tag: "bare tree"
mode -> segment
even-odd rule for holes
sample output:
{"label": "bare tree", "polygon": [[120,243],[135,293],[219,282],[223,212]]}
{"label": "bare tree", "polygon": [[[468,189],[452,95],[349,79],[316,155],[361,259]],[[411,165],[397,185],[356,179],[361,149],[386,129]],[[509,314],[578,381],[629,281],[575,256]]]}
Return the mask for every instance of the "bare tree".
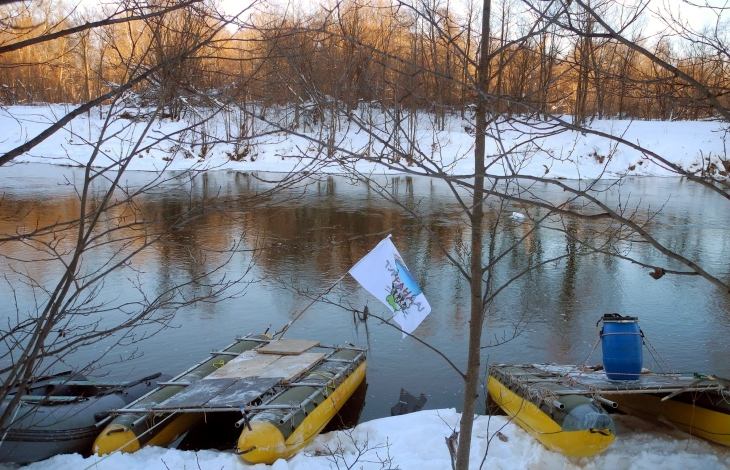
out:
{"label": "bare tree", "polygon": [[[16,299],[16,314],[4,319],[0,332],[3,348],[0,354],[0,399],[9,403],[0,419],[0,429],[10,424],[17,406],[27,385],[60,363],[81,372],[97,370],[103,365],[135,356],[110,356],[113,345],[131,346],[165,328],[180,308],[206,302],[218,302],[244,293],[251,264],[234,278],[225,269],[232,259],[246,259],[253,264],[255,246],[242,246],[243,232],[233,240],[198,240],[183,236],[190,226],[216,217],[235,225],[234,215],[244,209],[274,203],[279,190],[305,182],[307,172],[283,175],[278,183],[248,199],[220,195],[218,189],[204,186],[204,173],[210,169],[205,159],[183,173],[167,173],[165,163],[184,156],[186,136],[205,133],[205,127],[220,114],[228,115],[238,105],[233,96],[216,101],[216,106],[194,113],[171,133],[150,132],[172,103],[162,98],[153,106],[140,104],[139,93],[159,73],[178,68],[214,41],[215,37],[229,23],[208,10],[196,20],[208,25],[183,42],[172,39],[178,47],[144,67],[145,51],[136,56],[118,44],[116,52],[125,61],[124,80],[97,95],[89,96],[93,88],[84,85],[84,102],[38,135],[0,156],[0,163],[6,164],[60,130],[74,133],[65,126],[78,116],[97,107],[105,119],[90,140],[78,134],[72,137],[83,142],[83,149],[76,159],[85,172],[81,182],[68,181],[68,212],[48,218],[39,216],[29,207],[21,207],[4,223],[12,229],[0,235],[0,252],[9,271],[4,277]],[[138,260],[153,252],[176,252],[185,259],[187,273],[180,282],[152,282]],[[130,163],[152,149],[168,148],[170,152],[156,172],[137,184],[130,184],[127,177]],[[189,196],[161,211],[146,203],[150,195],[163,190]],[[85,364],[66,363],[66,358],[79,350],[101,345],[97,357]],[[135,27],[144,19],[166,17],[147,14],[143,5],[136,5],[137,11]],[[177,3],[159,8],[171,15],[183,14]],[[81,76],[90,75],[89,56],[82,48],[85,66]],[[203,101],[207,98],[191,84],[186,91]],[[42,44],[70,37],[48,33]],[[136,295],[125,296],[114,294],[123,285]],[[132,49],[139,35],[128,38]],[[163,49],[166,43],[153,35]],[[30,42],[12,52],[22,52]]]}
{"label": "bare tree", "polygon": [[[407,88],[406,77],[421,76],[423,82],[443,80],[461,96],[471,96],[473,109],[468,127],[474,132],[474,146],[459,157],[473,162],[474,172],[454,175],[439,154],[439,126],[434,126],[432,139],[414,138],[408,122],[399,119],[398,105],[403,99],[389,100],[387,94],[380,95],[385,110],[379,120],[340,107],[339,116],[369,135],[371,144],[366,153],[341,146],[322,155],[337,155],[337,162],[359,179],[372,180],[354,170],[354,165],[364,159],[401,172],[439,179],[447,183],[465,218],[466,257],[446,250],[447,244],[432,232],[431,236],[470,284],[469,342],[466,369],[459,371],[465,383],[459,439],[454,468],[461,470],[468,468],[471,432],[482,367],[483,327],[492,300],[514,280],[530,271],[529,267],[514,273],[501,286],[495,280],[509,252],[527,248],[534,230],[561,230],[567,242],[566,259],[572,264],[580,254],[596,254],[624,259],[652,269],[642,258],[628,256],[622,246],[638,243],[648,244],[667,259],[683,264],[687,269],[665,269],[671,275],[700,275],[726,292],[730,286],[722,274],[703,268],[703,261],[666,246],[654,233],[648,219],[640,215],[639,208],[605,202],[602,195],[607,183],[598,179],[566,181],[528,172],[528,161],[536,156],[557,162],[562,157],[540,145],[539,139],[559,133],[591,134],[606,140],[611,151],[604,157],[609,160],[621,145],[641,152],[647,158],[727,198],[727,187],[723,181],[690,173],[650,150],[615,135],[594,130],[582,124],[589,114],[588,99],[591,89],[601,95],[599,109],[606,109],[605,88],[607,74],[597,54],[618,45],[648,57],[663,68],[669,65],[640,45],[624,38],[608,25],[606,18],[585,2],[551,2],[548,8],[540,2],[523,1],[520,6],[532,14],[533,22],[521,28],[519,35],[504,35],[491,46],[491,1],[485,0],[481,6],[482,28],[475,41],[480,47],[475,57],[466,53],[464,44],[436,11],[404,1],[398,4],[428,27],[424,29],[449,45],[451,63],[465,63],[465,73],[447,74],[441,63],[421,59],[412,50],[382,49],[322,26],[318,30],[368,49],[374,60],[384,65],[384,75],[403,73],[402,86],[412,95],[416,90]],[[569,62],[554,52],[562,40],[577,35],[583,49],[578,60],[583,76],[581,119],[572,122],[544,107],[546,87],[554,86],[553,73]],[[530,229],[507,248],[496,244],[496,233],[509,227],[505,214],[511,208],[519,208]],[[527,81],[515,93],[506,93],[495,78],[516,70],[526,74],[544,64],[538,85],[528,93]],[[537,185],[555,188],[563,197],[554,200],[537,194]],[[639,16],[634,10],[617,29],[626,31]],[[308,136],[326,148],[339,140]],[[545,43],[546,32],[556,37],[555,47],[537,46]],[[423,106],[438,106],[443,95],[435,94]],[[406,148],[410,151],[406,159],[392,158]],[[294,76],[307,76],[304,70],[291,68]],[[621,180],[609,186],[618,192]],[[576,14],[586,21],[578,26]],[[717,102],[717,97],[709,96],[708,102]],[[590,221],[592,225],[583,227],[581,221]],[[707,86],[697,82],[698,90]],[[308,33],[294,30],[288,34]],[[688,77],[688,84],[697,80]]]}

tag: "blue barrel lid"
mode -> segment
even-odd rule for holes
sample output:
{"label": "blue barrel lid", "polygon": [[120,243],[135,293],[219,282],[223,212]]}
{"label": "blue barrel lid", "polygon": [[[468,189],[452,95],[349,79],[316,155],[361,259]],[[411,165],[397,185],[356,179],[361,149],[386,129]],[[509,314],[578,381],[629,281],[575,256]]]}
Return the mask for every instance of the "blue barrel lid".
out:
{"label": "blue barrel lid", "polygon": [[639,317],[633,316],[623,316],[617,313],[606,313],[600,320],[599,318],[599,324],[602,320],[605,324],[607,322],[618,323],[622,323],[637,322]]}

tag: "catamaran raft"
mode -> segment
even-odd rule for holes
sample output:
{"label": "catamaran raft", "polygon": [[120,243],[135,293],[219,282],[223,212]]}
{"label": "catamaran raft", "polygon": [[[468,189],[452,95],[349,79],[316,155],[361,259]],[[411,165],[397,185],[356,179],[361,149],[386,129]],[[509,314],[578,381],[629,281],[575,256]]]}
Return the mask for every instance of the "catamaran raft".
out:
{"label": "catamaran raft", "polygon": [[236,424],[242,431],[237,444],[237,453],[248,463],[272,463],[281,458],[288,458],[311,442],[335,415],[364,380],[366,367],[366,349],[355,346],[323,346],[315,341],[287,339],[273,340],[265,336],[248,336],[236,340],[224,350],[211,353],[212,357],[194,366],[168,382],[161,383],[157,389],[125,407],[111,412],[118,416],[104,429],[94,443],[93,451],[101,456],[115,451],[133,452],[146,445],[168,446],[204,418],[206,413],[240,413],[241,418]]}
{"label": "catamaran raft", "polygon": [[489,371],[488,388],[491,401],[502,408],[519,425],[548,448],[568,456],[583,457],[595,455],[607,449],[614,440],[615,432],[611,416],[605,409],[616,410],[659,423],[668,423],[692,435],[730,446],[730,381],[710,375],[669,373],[643,373],[631,380],[610,380],[602,367],[562,366],[539,364],[516,365],[492,364]]}
{"label": "catamaran raft", "polygon": [[725,445],[730,445],[730,381],[709,374],[651,373],[642,368],[644,345],[653,349],[638,325],[638,317],[606,312],[595,325],[603,324],[599,335],[603,356],[603,365],[594,367],[582,366],[560,366],[539,364],[517,365],[493,364],[489,370],[488,388],[490,401],[499,406],[519,425],[548,448],[568,456],[587,457],[603,452],[614,441],[615,431],[611,417],[604,408],[613,409],[659,423],[667,423],[690,434]]}

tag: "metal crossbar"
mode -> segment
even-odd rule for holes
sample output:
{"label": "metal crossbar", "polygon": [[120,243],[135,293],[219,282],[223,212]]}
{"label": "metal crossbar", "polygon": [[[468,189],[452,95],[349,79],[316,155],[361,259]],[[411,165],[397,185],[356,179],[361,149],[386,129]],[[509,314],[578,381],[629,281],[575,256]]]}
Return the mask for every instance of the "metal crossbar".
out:
{"label": "metal crossbar", "polygon": [[239,406],[219,407],[205,407],[177,408],[173,407],[135,408],[125,408],[113,411],[114,414],[130,414],[143,413],[147,414],[170,413],[204,413],[227,412],[237,412],[242,410],[246,412],[252,411],[273,410],[283,410],[298,409],[303,406],[300,404],[282,404],[280,405]]}

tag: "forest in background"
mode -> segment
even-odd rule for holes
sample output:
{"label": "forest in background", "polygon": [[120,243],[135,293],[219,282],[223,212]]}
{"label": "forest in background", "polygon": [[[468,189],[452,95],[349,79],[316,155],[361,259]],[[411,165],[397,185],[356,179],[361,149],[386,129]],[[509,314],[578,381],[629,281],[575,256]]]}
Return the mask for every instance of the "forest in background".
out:
{"label": "forest in background", "polygon": [[[164,116],[179,120],[189,106],[203,106],[216,100],[255,103],[264,110],[270,105],[295,104],[297,125],[300,112],[315,123],[328,101],[351,110],[364,103],[397,110],[424,110],[443,117],[446,113],[465,112],[476,100],[474,81],[476,74],[482,5],[444,0],[430,0],[405,7],[405,3],[382,0],[346,0],[304,9],[292,6],[252,4],[237,16],[222,12],[220,5],[212,1],[130,0],[98,7],[46,0],[41,2],[12,2],[0,7],[0,103],[6,105],[48,103],[84,103],[104,95],[142,72],[158,68],[134,85],[136,105],[164,105]],[[569,2],[500,0],[492,3],[487,85],[495,113],[539,116],[543,114],[572,115],[578,125],[592,118],[692,120],[722,117],[707,98],[710,93],[725,110],[730,106],[730,76],[727,33],[718,10],[716,20],[695,31],[676,11],[665,10],[659,19],[643,5],[601,0],[586,3],[609,24],[616,23],[617,32],[627,41],[616,40],[591,14]],[[704,90],[692,85],[691,79],[703,85]],[[641,54],[636,45],[654,56]]]}

